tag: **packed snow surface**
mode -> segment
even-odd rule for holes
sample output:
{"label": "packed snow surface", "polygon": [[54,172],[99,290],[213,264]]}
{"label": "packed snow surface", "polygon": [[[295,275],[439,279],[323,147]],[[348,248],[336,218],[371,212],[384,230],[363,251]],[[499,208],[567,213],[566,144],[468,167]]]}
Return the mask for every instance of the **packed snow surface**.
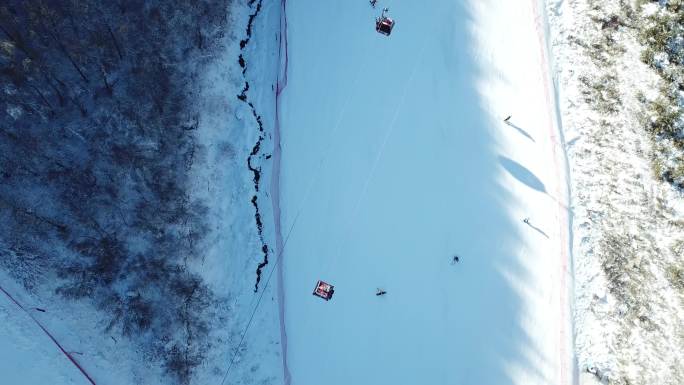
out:
{"label": "packed snow surface", "polygon": [[[292,1],[287,4],[289,55],[288,84],[281,96],[281,200],[283,237],[284,321],[287,338],[287,362],[292,384],[561,384],[572,382],[568,290],[570,284],[567,197],[562,141],[559,137],[545,41],[543,7],[535,1],[431,1],[380,1],[374,11],[366,1]],[[374,32],[374,19],[385,6],[397,24],[389,38]],[[311,294],[318,278],[335,285],[335,296],[327,302]],[[377,287],[388,292],[383,296],[375,296]],[[510,114],[510,125],[502,122]]]}

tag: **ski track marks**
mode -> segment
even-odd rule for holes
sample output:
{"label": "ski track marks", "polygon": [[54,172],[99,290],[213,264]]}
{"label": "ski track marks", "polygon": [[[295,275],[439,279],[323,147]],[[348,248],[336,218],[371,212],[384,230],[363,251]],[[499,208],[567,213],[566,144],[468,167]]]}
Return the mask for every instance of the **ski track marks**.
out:
{"label": "ski track marks", "polygon": [[[281,0],[280,31],[279,41],[278,60],[280,67],[276,76],[275,115],[273,153],[273,168],[271,188],[271,195],[275,228],[276,246],[276,253],[279,259],[283,258],[284,248],[281,225],[280,196],[280,163],[281,159],[280,142],[279,107],[280,95],[287,85],[288,58],[287,21],[287,0]],[[285,326],[285,311],[284,306],[285,300],[285,296],[283,284],[283,263],[279,260],[277,264],[278,283],[277,287],[279,322],[281,337],[282,356],[284,384],[291,385],[291,376],[288,365],[287,358],[287,353],[288,341]]]}
{"label": "ski track marks", "polygon": [[[567,321],[569,305],[567,294],[567,285],[568,265],[570,261],[569,246],[570,233],[568,228],[571,218],[568,214],[568,207],[567,202],[569,194],[561,188],[564,182],[567,189],[567,175],[562,174],[568,167],[562,167],[562,162],[567,160],[557,151],[556,146],[563,146],[564,140],[558,118],[553,115],[555,103],[555,87],[551,86],[552,77],[549,71],[551,62],[547,51],[544,13],[540,13],[540,0],[531,0],[535,19],[535,28],[538,36],[539,64],[544,80],[544,96],[547,104],[546,113],[546,124],[548,128],[552,155],[557,176],[554,190],[558,211],[554,214],[559,228],[558,235],[560,244],[560,284],[558,296],[558,304],[560,308],[558,324],[559,334],[557,343],[559,360],[558,384],[569,384],[573,375],[568,373],[570,355],[568,351],[568,342],[571,335],[567,329]],[[279,109],[280,95],[287,84],[288,65],[286,0],[281,0],[282,9],[279,57],[282,66],[279,72],[276,93],[276,117],[274,149],[274,161],[273,182],[271,186],[276,232],[276,247],[278,256],[282,253],[284,246],[281,231],[280,204],[279,200],[280,194],[279,184],[280,178],[280,140]],[[291,378],[287,362],[287,334],[285,328],[285,314],[284,309],[285,295],[283,285],[282,262],[278,266],[278,293],[285,385],[291,384]],[[296,216],[292,226],[296,221]]]}
{"label": "ski track marks", "polygon": [[96,385],[96,383],[86,370],[82,367],[72,355],[67,351],[64,348],[52,334],[44,327],[42,323],[35,318],[31,313],[8,292],[4,288],[0,286],[0,291],[8,298],[19,308],[29,316],[34,322],[50,339],[69,360],[83,375],[92,385]]}

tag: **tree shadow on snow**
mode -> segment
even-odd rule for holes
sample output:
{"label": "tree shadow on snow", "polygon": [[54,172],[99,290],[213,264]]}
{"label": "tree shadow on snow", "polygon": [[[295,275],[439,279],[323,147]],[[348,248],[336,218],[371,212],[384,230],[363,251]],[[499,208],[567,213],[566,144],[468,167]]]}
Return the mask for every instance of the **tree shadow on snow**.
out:
{"label": "tree shadow on snow", "polygon": [[545,232],[538,227],[528,222],[527,225],[539,233],[543,236],[548,239],[549,237]]}
{"label": "tree shadow on snow", "polygon": [[523,129],[520,127],[509,121],[510,122],[506,122],[507,125],[514,128],[515,129],[521,134],[533,142],[536,142],[532,136]]}
{"label": "tree shadow on snow", "polygon": [[513,176],[518,180],[529,187],[536,190],[540,192],[547,193],[543,182],[530,171],[525,167],[513,160],[504,156],[498,156],[499,160],[502,166]]}

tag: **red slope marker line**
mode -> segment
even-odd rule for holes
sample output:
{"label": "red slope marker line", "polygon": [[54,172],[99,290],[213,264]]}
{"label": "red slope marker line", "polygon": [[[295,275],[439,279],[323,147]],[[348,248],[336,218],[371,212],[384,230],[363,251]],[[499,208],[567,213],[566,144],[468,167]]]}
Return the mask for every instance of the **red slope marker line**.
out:
{"label": "red slope marker line", "polygon": [[[280,63],[282,63],[282,72],[280,67],[278,69],[276,91],[276,99],[280,96],[281,92],[286,88],[288,81],[287,72],[288,74],[288,66],[289,58],[288,51],[287,28],[287,16],[286,12],[287,0],[281,0],[281,8],[280,31],[281,38],[278,55]],[[282,56],[284,53],[284,63],[282,60]],[[276,104],[276,111],[278,111],[278,104]],[[276,113],[276,119],[278,119],[278,115]],[[277,144],[279,148],[279,143],[277,143]]]}
{"label": "red slope marker line", "polygon": [[92,385],[96,385],[95,381],[92,378],[85,370],[73,357],[70,353],[65,350],[62,346],[56,339],[35,317],[25,308],[12,296],[0,285],[0,290],[14,303],[30,317],[39,327],[54,343],[61,351],[79,370],[88,380]]}
{"label": "red slope marker line", "polygon": [[[275,225],[276,247],[276,255],[281,256],[278,258],[284,258],[284,247],[281,226],[280,197],[280,163],[281,159],[280,142],[279,109],[280,101],[279,97],[287,85],[288,62],[287,17],[286,12],[287,0],[281,0],[281,11],[279,24],[280,30],[280,38],[278,52],[278,62],[276,78],[275,103],[274,143],[273,158],[273,169],[271,185],[271,195],[273,211],[273,217]],[[291,376],[287,361],[287,335],[285,327],[285,298],[283,276],[283,261],[279,262],[277,267],[278,271],[278,302],[280,327],[284,385],[291,385]]]}
{"label": "red slope marker line", "polygon": [[[557,216],[560,233],[561,248],[560,255],[561,260],[559,304],[560,308],[559,332],[560,336],[559,355],[559,385],[570,384],[567,375],[568,366],[566,360],[568,359],[566,322],[568,301],[566,297],[567,285],[566,277],[568,270],[568,227],[569,222],[565,205],[561,202]],[[538,7],[538,0],[532,0],[532,7],[535,18],[535,28],[538,34],[541,65],[543,75],[545,96],[547,103],[547,113],[548,125],[554,164],[557,171],[564,170],[560,166],[556,145],[562,143],[554,129],[553,119],[551,111],[554,102],[549,81],[548,65],[549,61],[547,56],[545,30],[541,20],[543,16]],[[556,186],[556,197],[560,200],[563,195],[561,191],[561,183],[566,179],[564,174],[557,173]]]}

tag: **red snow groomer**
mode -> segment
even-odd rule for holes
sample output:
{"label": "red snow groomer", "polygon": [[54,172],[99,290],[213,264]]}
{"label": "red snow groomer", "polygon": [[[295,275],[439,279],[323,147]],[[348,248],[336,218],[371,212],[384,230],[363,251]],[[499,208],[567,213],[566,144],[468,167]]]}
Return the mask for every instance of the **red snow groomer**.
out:
{"label": "red snow groomer", "polygon": [[333,295],[334,291],[334,286],[327,283],[321,280],[318,280],[315,289],[313,293],[313,295],[317,296],[327,301],[331,299]]}
{"label": "red snow groomer", "polygon": [[386,12],[388,12],[388,8],[384,8],[382,13],[380,17],[376,18],[376,32],[389,36],[391,33],[395,23],[393,19],[386,16]]}

